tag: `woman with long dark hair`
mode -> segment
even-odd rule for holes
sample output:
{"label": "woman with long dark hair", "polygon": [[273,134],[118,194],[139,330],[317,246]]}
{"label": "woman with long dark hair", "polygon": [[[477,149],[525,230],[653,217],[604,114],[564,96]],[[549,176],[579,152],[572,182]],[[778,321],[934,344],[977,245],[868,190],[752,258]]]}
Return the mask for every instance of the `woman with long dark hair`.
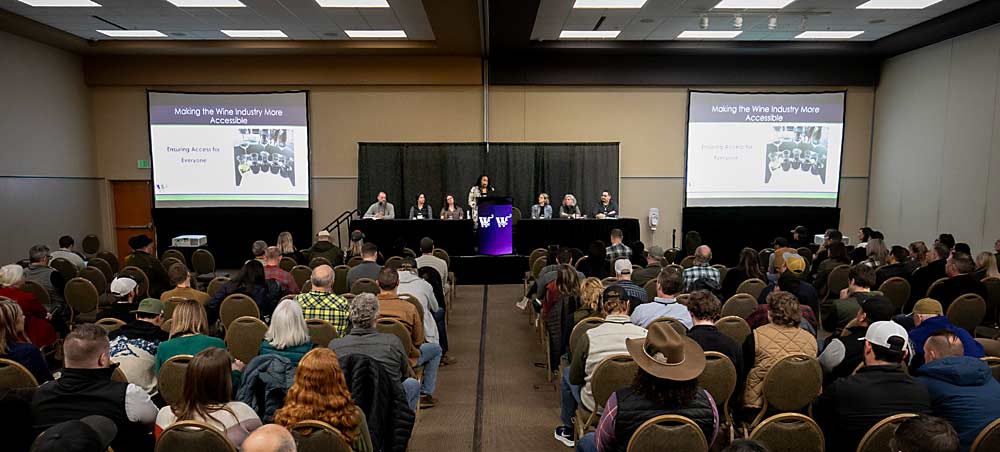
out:
{"label": "woman with long dark hair", "polygon": [[204,350],[195,355],[188,365],[185,375],[182,396],[175,405],[163,407],[157,416],[154,434],[158,440],[161,433],[173,424],[182,421],[197,421],[207,423],[221,432],[238,448],[250,433],[262,425],[261,420],[251,407],[241,402],[232,400],[233,388],[230,378],[231,358],[226,350],[213,347]]}
{"label": "woman with long dark hair", "polygon": [[238,293],[249,296],[255,301],[259,308],[261,316],[269,316],[273,311],[277,303],[285,293],[277,281],[266,279],[263,263],[255,259],[246,262],[240,272],[214,295],[207,305],[210,323],[216,318],[222,302],[227,296]]}
{"label": "woman with long dark hair", "polygon": [[460,220],[464,219],[464,212],[462,208],[458,207],[452,194],[445,194],[445,204],[442,208],[440,214],[440,219],[445,220]]}
{"label": "woman with long dark hair", "polygon": [[851,261],[845,245],[841,242],[832,242],[828,248],[828,258],[821,262],[817,271],[815,282],[815,286],[818,293],[825,293],[827,280],[831,270],[839,265],[850,265]]}
{"label": "woman with long dark hair", "polygon": [[744,247],[740,253],[739,262],[737,266],[728,270],[725,277],[722,282],[721,289],[724,302],[734,295],[740,284],[747,279],[756,278],[766,281],[766,277],[760,269],[758,255],[757,251],[748,247]]}
{"label": "woman with long dark hair", "polygon": [[424,193],[419,193],[416,198],[415,203],[411,208],[409,214],[409,219],[432,219],[432,211],[429,205],[426,201],[426,197]]}
{"label": "woman with long dark hair", "polygon": [[306,420],[316,420],[324,422],[336,429],[353,448],[355,452],[372,451],[372,443],[363,412],[354,403],[336,354],[330,348],[322,347],[308,352],[301,360],[296,370],[295,379],[285,398],[284,406],[275,412],[274,422],[287,428]]}
{"label": "woman with long dark hair", "polygon": [[468,198],[468,204],[470,208],[470,218],[477,218],[477,204],[478,198],[489,196],[495,190],[491,183],[490,177],[483,173],[477,180],[476,184],[470,190]]}

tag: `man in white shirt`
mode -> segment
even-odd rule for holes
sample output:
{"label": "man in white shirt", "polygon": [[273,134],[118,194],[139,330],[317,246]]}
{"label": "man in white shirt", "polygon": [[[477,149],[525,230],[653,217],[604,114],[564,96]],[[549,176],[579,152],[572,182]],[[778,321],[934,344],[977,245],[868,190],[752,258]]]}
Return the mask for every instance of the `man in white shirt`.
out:
{"label": "man in white shirt", "polygon": [[657,319],[663,317],[670,317],[678,320],[689,329],[693,326],[693,321],[687,308],[676,300],[676,295],[680,293],[684,286],[684,280],[681,273],[666,267],[657,277],[657,295],[652,302],[646,303],[638,306],[631,316],[631,322],[644,328]]}
{"label": "man in white shirt", "polygon": [[86,264],[82,257],[74,251],[73,252],[74,240],[71,236],[62,236],[59,240],[60,249],[50,252],[50,259],[61,258],[65,259],[74,264],[77,268],[82,269]]}
{"label": "man in white shirt", "polygon": [[424,309],[424,316],[423,320],[425,336],[428,342],[440,344],[442,351],[441,365],[447,365],[454,364],[457,360],[447,354],[448,350],[447,328],[445,320],[445,310],[434,294],[433,286],[425,280],[418,276],[418,263],[413,257],[405,257],[398,271],[399,277],[399,285],[396,293],[413,295],[419,299]]}

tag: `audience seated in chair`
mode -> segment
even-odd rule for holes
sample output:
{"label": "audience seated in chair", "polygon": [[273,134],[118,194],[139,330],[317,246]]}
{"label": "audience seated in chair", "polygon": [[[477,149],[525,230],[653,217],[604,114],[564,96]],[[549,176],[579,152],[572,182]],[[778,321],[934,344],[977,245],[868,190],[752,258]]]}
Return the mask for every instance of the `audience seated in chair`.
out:
{"label": "audience seated in chair", "polygon": [[[727,336],[719,331],[715,324],[721,314],[721,301],[711,292],[700,290],[691,293],[687,301],[687,308],[691,316],[693,325],[687,332],[687,336],[700,345],[705,352],[714,351],[726,355],[733,364],[737,372],[737,383],[736,388],[741,388],[745,369],[742,347]],[[725,401],[719,401],[720,404]]]}
{"label": "audience seated in chair", "polygon": [[162,323],[163,303],[158,299],[148,298],[141,301],[133,312],[131,311],[132,319],[127,323],[109,334],[110,344],[110,361],[117,363],[129,382],[139,386],[151,395],[157,393],[157,376],[155,372],[157,351],[160,343],[168,339],[168,335],[161,327]]}
{"label": "audience seated in chair", "polygon": [[903,327],[891,321],[872,322],[865,335],[864,352],[864,366],[853,375],[839,379],[827,386],[814,404],[814,416],[823,430],[827,451],[854,450],[867,431],[881,420],[889,416],[902,413],[929,414],[931,405],[927,389],[908,374],[902,364],[907,356],[907,333]]}
{"label": "audience seated in chair", "polygon": [[620,286],[626,291],[629,303],[629,309],[634,305],[636,306],[648,302],[648,296],[644,288],[631,281],[632,275],[632,263],[627,259],[621,258],[613,262],[613,267],[615,272],[615,276],[617,280],[614,284]]}
{"label": "audience seated in chair", "polygon": [[600,280],[596,278],[591,277],[584,279],[581,283],[580,300],[580,304],[573,314],[573,324],[576,325],[586,318],[595,317],[603,318],[604,314],[600,307],[600,301],[605,288]]}
{"label": "audience seated in chair", "polygon": [[694,256],[694,262],[692,266],[683,270],[683,275],[685,291],[691,291],[693,283],[697,280],[705,278],[714,280],[721,285],[720,270],[711,266],[712,252],[710,248],[706,245],[701,245],[696,250]]}
{"label": "audience seated in chair", "polygon": [[838,298],[834,298],[832,295],[823,301],[820,307],[820,312],[824,330],[831,332],[835,335],[839,335],[841,331],[858,313],[862,304],[870,298],[884,295],[880,292],[871,290],[875,285],[876,271],[871,267],[861,263],[850,268],[848,279],[848,287],[841,291]]}
{"label": "audience seated in chair", "polygon": [[[205,349],[213,347],[226,349],[225,341],[208,335],[209,329],[205,308],[193,300],[186,300],[178,303],[171,319],[171,328],[168,340],[160,344],[157,350],[155,372],[159,375],[160,368],[167,360],[176,355],[194,355]],[[233,387],[238,387],[242,377],[242,370],[245,364],[238,360],[234,360],[232,373]]]}
{"label": "audience seated in chair", "polygon": [[256,429],[242,442],[242,452],[296,452],[297,448],[294,438],[286,428],[276,424],[268,424]]}
{"label": "audience seated in chair", "polygon": [[[794,294],[801,305],[807,306],[815,313],[819,312],[819,296],[816,288],[803,279],[806,268],[805,260],[797,254],[787,254],[775,262],[777,273],[774,280],[765,288],[761,292],[758,298],[758,304],[765,304],[768,295],[777,288]],[[786,282],[782,287],[781,281]]]}
{"label": "audience seated in chair", "polygon": [[576,268],[585,275],[589,277],[596,277],[602,279],[610,276],[610,264],[607,260],[609,247],[606,247],[604,242],[600,240],[595,240],[589,245],[584,259],[576,261]]}
{"label": "audience seated in chair", "polygon": [[606,265],[611,264],[620,259],[630,260],[632,255],[632,249],[623,243],[623,232],[619,229],[615,228],[610,231],[610,245],[606,247],[605,252]]}
{"label": "audience seated in chair", "polygon": [[288,257],[293,259],[297,265],[306,265],[309,261],[302,252],[295,247],[293,238],[290,232],[284,231],[279,234],[277,240],[277,246],[282,257]]}
{"label": "audience seated in chair", "polygon": [[58,242],[60,249],[50,252],[50,259],[60,258],[65,259],[75,265],[79,269],[84,268],[86,264],[84,258],[74,250],[75,240],[70,236],[66,235],[59,238]]}
{"label": "audience seated in chair", "polygon": [[434,241],[428,237],[423,237],[420,242],[420,256],[416,258],[418,268],[427,267],[432,267],[439,273],[440,277],[443,282],[448,280],[449,269],[446,261],[445,260],[433,255],[434,247]]}
{"label": "audience seated in chair", "polygon": [[192,299],[204,306],[208,303],[210,297],[208,293],[195,289],[191,287],[191,276],[187,267],[182,264],[174,264],[167,271],[174,288],[164,292],[160,295],[160,300],[167,302],[172,298]]}
{"label": "audience seated in chair", "polygon": [[[69,309],[63,296],[63,290],[66,282],[61,274],[48,265],[50,260],[48,247],[44,245],[35,245],[29,249],[29,264],[24,273],[24,279],[40,285],[49,294],[49,304],[45,307],[52,316],[53,325],[57,327],[61,324],[65,325],[70,317]],[[59,333],[69,332],[67,328]]]}
{"label": "audience seated in chair", "polygon": [[126,258],[123,266],[134,266],[142,270],[148,278],[149,287],[147,295],[155,298],[159,298],[163,292],[167,290],[170,286],[170,282],[166,270],[158,259],[153,254],[154,251],[153,240],[143,234],[130,237],[128,243],[132,251]]}
{"label": "audience seated in chair", "polygon": [[890,320],[895,312],[895,306],[890,300],[883,296],[874,296],[864,302],[852,322],[852,326],[848,326],[842,334],[833,334],[826,339],[823,351],[818,358],[820,364],[824,372],[824,386],[840,378],[850,376],[860,364],[864,363],[864,345],[863,341],[869,326],[873,323]]}
{"label": "audience seated in chair", "polygon": [[[797,300],[799,299],[797,294],[809,289],[802,289],[801,286],[805,282],[789,272],[785,272],[779,277],[778,281],[771,286],[772,290],[768,295],[772,293],[786,293],[791,295]],[[817,337],[818,322],[814,311],[807,305],[799,303],[800,320],[799,327]],[[754,310],[746,319],[749,326],[753,329],[763,326],[770,322],[768,315],[769,309],[769,303],[759,304]],[[757,301],[768,300],[763,295],[767,290],[766,288],[762,293],[762,297]]]}
{"label": "audience seated in chair", "polygon": [[298,294],[295,299],[301,307],[305,319],[319,319],[328,321],[333,325],[339,335],[345,334],[348,324],[348,301],[341,296],[333,293],[333,287],[335,276],[334,270],[330,266],[323,264],[313,269],[310,278],[311,287],[309,292]]}
{"label": "audience seated in chair", "polygon": [[955,428],[961,441],[961,450],[968,450],[976,436],[994,419],[1000,418],[1000,384],[994,379],[988,364],[980,359],[964,355],[964,347],[960,339],[951,331],[943,330],[931,335],[924,344],[924,354],[926,363],[917,370],[915,379],[925,385],[930,395],[932,413],[949,421]]}
{"label": "audience seated in chair", "polygon": [[959,438],[951,424],[945,420],[937,417],[926,415],[921,415],[909,418],[900,423],[896,429],[890,442],[890,451],[903,452],[959,452],[960,448]]}
{"label": "audience seated in chair", "polygon": [[970,293],[978,295],[985,300],[989,300],[990,296],[984,284],[974,275],[975,269],[975,262],[969,254],[954,252],[946,261],[945,272],[948,279],[939,284],[928,294],[928,298],[934,299],[941,303],[943,312],[947,313],[951,303],[960,296]]}
{"label": "audience seated in chair", "polygon": [[[817,255],[817,260],[814,260],[813,265],[815,272],[813,280],[815,287],[819,293],[826,293],[829,276],[830,272],[835,268],[841,265],[851,265],[851,260],[847,253],[846,245],[840,241],[833,241],[826,249],[822,249]],[[836,296],[834,293],[830,296]],[[822,256],[823,260],[819,260]],[[826,253],[824,257],[823,253]]]}
{"label": "audience seated in chair", "polygon": [[207,306],[207,310],[211,323],[217,318],[223,300],[228,296],[237,293],[251,297],[257,305],[262,317],[269,316],[278,302],[286,293],[277,281],[266,279],[264,267],[260,261],[251,260],[246,262],[240,272],[215,293]]}
{"label": "audience seated in chair", "polygon": [[270,325],[260,346],[259,355],[274,354],[284,356],[297,366],[304,355],[310,351],[313,347],[302,309],[297,301],[290,299],[286,299],[280,303],[273,313]]}
{"label": "audience seated in chair", "polygon": [[265,249],[263,262],[264,266],[265,280],[273,280],[277,282],[286,293],[298,293],[300,290],[290,273],[280,267],[281,254],[277,246],[270,246]]}
{"label": "audience seated in chair", "polygon": [[748,247],[742,249],[739,256],[739,261],[737,266],[728,270],[721,283],[722,299],[727,300],[735,295],[740,285],[748,279],[755,278],[763,280],[767,278],[760,269],[758,255],[754,249]]}
{"label": "audience seated in chair", "polygon": [[115,298],[114,303],[100,310],[97,315],[97,320],[108,318],[114,318],[127,323],[135,317],[132,312],[136,307],[135,299],[138,295],[139,287],[138,283],[133,279],[127,276],[122,276],[114,279],[109,286],[109,290]]}
{"label": "audience seated in chair", "polygon": [[64,366],[60,379],[40,385],[33,399],[32,413],[37,434],[61,422],[80,419],[93,414],[105,415],[117,425],[118,433],[112,445],[115,450],[128,451],[146,451],[152,449],[152,437],[149,433],[156,418],[157,409],[145,390],[133,384],[113,381],[108,337],[104,329],[94,324],[80,324],[64,340]]}
{"label": "audience seated in chair", "polygon": [[876,275],[874,287],[878,288],[886,281],[893,277],[898,277],[907,278],[913,273],[910,264],[910,254],[908,248],[897,245],[891,247],[888,259],[888,264],[876,269]]}
{"label": "audience seated in chair", "polygon": [[156,417],[155,435],[157,439],[164,430],[179,421],[195,421],[207,423],[220,431],[238,448],[250,433],[262,425],[261,420],[251,407],[241,402],[232,400],[233,391],[232,380],[230,379],[231,357],[225,349],[210,347],[196,354],[187,366],[183,387],[183,396],[176,405],[163,407]]}
{"label": "audience seated in chair", "polygon": [[326,230],[320,230],[316,236],[316,242],[307,250],[304,252],[308,262],[318,257],[322,257],[328,260],[333,267],[344,263],[344,251],[330,241],[331,234]]}
{"label": "audience seated in chair", "polygon": [[353,448],[357,452],[372,450],[370,433],[363,412],[355,405],[338,361],[337,354],[328,348],[317,348],[303,357],[296,371],[295,381],[286,395],[283,407],[275,412],[274,423],[289,428],[302,421],[313,420],[324,422],[336,429]]}
{"label": "audience seated in chair", "polygon": [[561,265],[557,272],[557,278],[547,286],[543,303],[541,308],[540,317],[544,324],[550,343],[548,359],[552,369],[557,369],[561,357],[567,352],[569,339],[573,326],[573,314],[580,305],[580,293],[581,287],[579,275],[570,265]]}
{"label": "audience seated in chair", "polygon": [[627,313],[628,305],[627,295],[622,287],[613,285],[604,290],[601,302],[602,311],[605,317],[604,322],[591,327],[584,332],[576,343],[571,344],[570,366],[564,369],[561,381],[561,425],[555,428],[554,437],[568,447],[574,446],[573,433],[573,419],[580,403],[590,412],[596,411],[600,402],[595,401],[591,385],[594,370],[603,359],[616,355],[629,353],[625,346],[627,339],[644,338],[647,330],[631,323]]}
{"label": "audience seated in chair", "polygon": [[437,344],[442,347],[442,364],[454,364],[454,359],[446,355],[447,351],[443,344],[442,338],[446,335],[445,311],[442,300],[438,300],[433,287],[430,283],[419,276],[416,258],[411,257],[404,257],[398,272],[399,278],[399,284],[397,288],[397,293],[413,295],[421,303],[424,315],[423,322],[426,342]]}
{"label": "audience seated in chair", "polygon": [[644,268],[636,270],[632,273],[631,278],[633,283],[641,287],[645,285],[648,281],[655,279],[662,269],[662,262],[664,258],[664,252],[662,247],[655,245],[649,247],[644,256]]}
{"label": "audience seated in chair", "polygon": [[46,347],[55,343],[58,337],[54,327],[50,321],[51,317],[45,306],[41,304],[33,294],[22,290],[23,285],[25,281],[24,276],[25,271],[20,265],[10,264],[0,268],[0,297],[5,297],[17,303],[24,316],[24,332],[27,339],[38,348]]}
{"label": "audience seated in chair", "polygon": [[801,328],[801,312],[799,303],[793,293],[782,291],[770,293],[767,298],[768,310],[767,315],[769,323],[754,329],[752,334],[747,337],[743,345],[743,353],[744,367],[749,367],[743,401],[747,407],[759,409],[763,403],[763,383],[768,371],[779,361],[787,356],[800,354],[812,357],[817,356],[817,345],[816,338]]}
{"label": "audience seated in chair", "polygon": [[951,331],[960,339],[963,345],[965,356],[980,358],[985,356],[983,347],[966,331],[951,324],[938,301],[926,297],[917,302],[914,306],[912,314],[912,319],[916,327],[909,332],[909,340],[912,345],[913,355],[910,361],[910,370],[915,372],[924,362],[924,356],[923,345],[932,334],[941,330]]}
{"label": "audience seated in chair", "polygon": [[[31,452],[107,452],[118,433],[118,428],[112,420],[104,416],[98,415],[91,415],[80,419],[62,422],[51,427],[36,438],[31,448]],[[5,441],[5,445],[10,446],[9,442]]]}
{"label": "audience seated in chair", "polygon": [[366,278],[376,280],[382,267],[377,263],[378,255],[378,247],[373,243],[369,242],[362,245],[361,255],[363,262],[353,267],[348,271],[347,278],[347,287],[351,287],[358,279]]}
{"label": "audience seated in chair", "polygon": [[633,434],[644,421],[666,413],[684,416],[695,422],[702,430],[710,447],[715,442],[719,432],[720,419],[718,405],[707,391],[698,386],[697,378],[705,368],[704,352],[694,341],[681,335],[664,323],[660,322],[651,326],[645,338],[630,339],[626,341],[626,348],[639,367],[634,383],[630,386],[616,391],[605,404],[596,432],[588,433],[581,439],[578,450],[586,452],[597,451],[617,451],[624,452]]}
{"label": "audience seated in chair", "polygon": [[24,366],[34,377],[39,384],[52,380],[52,375],[44,358],[36,345],[29,342],[24,341],[24,319],[23,312],[17,303],[5,297],[0,297],[0,358],[10,359]]}
{"label": "audience seated in chair", "polygon": [[[550,283],[555,280],[558,274],[557,270],[564,264],[572,266],[573,262],[572,250],[568,247],[558,247],[555,252],[550,252],[549,260],[550,264],[543,267],[538,274],[534,282],[530,287],[526,295],[518,305],[522,310],[530,300],[536,298],[540,300],[545,298],[547,289]],[[582,272],[577,270],[578,279],[582,280],[588,277]],[[542,306],[536,303],[536,312]]]}
{"label": "audience seated in chair", "polygon": [[678,302],[676,298],[683,290],[684,282],[681,272],[668,268],[660,272],[656,279],[657,295],[651,302],[635,306],[631,316],[631,321],[638,326],[646,327],[655,320],[662,317],[670,317],[676,319],[689,329],[694,325],[687,308]]}
{"label": "audience seated in chair", "polygon": [[928,250],[926,257],[927,264],[920,268],[916,269],[909,279],[911,290],[910,301],[904,309],[904,312],[909,312],[915,302],[927,296],[927,293],[931,285],[938,280],[947,276],[946,270],[947,260],[950,254],[950,248],[943,244],[938,243]]}

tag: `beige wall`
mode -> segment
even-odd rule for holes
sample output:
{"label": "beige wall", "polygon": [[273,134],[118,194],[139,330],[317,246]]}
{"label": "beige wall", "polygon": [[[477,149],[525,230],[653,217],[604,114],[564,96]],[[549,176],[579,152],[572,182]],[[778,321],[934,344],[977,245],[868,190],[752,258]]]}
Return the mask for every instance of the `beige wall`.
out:
{"label": "beige wall", "polygon": [[0,208],[6,214],[2,229],[8,233],[0,234],[0,263],[7,263],[26,258],[30,244],[42,243],[56,249],[58,237],[72,234],[79,244],[85,234],[100,233],[100,216],[97,206],[100,181],[96,179],[96,165],[92,150],[88,89],[84,81],[80,58],[64,51],[0,31],[0,97],[3,101],[3,112],[0,116],[0,136],[5,137],[1,152],[3,164],[0,168]]}
{"label": "beige wall", "polygon": [[[624,216],[641,218],[642,239],[646,244],[671,245],[671,229],[680,229],[683,204],[683,192],[687,88],[677,87],[564,87],[505,86],[490,88],[489,137],[491,141],[608,141],[621,143],[621,185],[619,203]],[[867,205],[867,183],[870,151],[873,89],[866,87],[827,88],[767,89],[771,91],[809,91],[839,89],[848,90],[840,203],[842,209],[841,230],[855,229],[864,224]],[[645,225],[649,207],[660,208],[660,225],[655,233]],[[789,218],[789,229],[797,220]],[[741,89],[723,87],[712,90]]]}

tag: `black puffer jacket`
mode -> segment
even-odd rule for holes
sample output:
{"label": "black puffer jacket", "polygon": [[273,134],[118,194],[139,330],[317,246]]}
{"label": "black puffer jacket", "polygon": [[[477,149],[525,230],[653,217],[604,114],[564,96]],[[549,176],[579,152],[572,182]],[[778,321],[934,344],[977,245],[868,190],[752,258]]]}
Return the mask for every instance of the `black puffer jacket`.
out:
{"label": "black puffer jacket", "polygon": [[360,354],[352,354],[338,358],[354,402],[365,414],[374,450],[378,452],[405,451],[415,422],[415,415],[409,407],[401,382],[393,380],[386,369],[377,361],[370,357]]}

